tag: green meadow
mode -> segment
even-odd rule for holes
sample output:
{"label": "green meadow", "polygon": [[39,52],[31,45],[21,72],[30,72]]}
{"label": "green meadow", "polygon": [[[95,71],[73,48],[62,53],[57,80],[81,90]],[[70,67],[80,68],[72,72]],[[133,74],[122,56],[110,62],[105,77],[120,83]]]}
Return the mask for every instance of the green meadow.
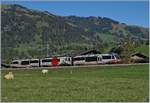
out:
{"label": "green meadow", "polygon": [[112,102],[110,101],[117,102],[117,101],[124,102],[147,102],[149,97],[149,69],[148,64],[144,64],[146,65],[114,66],[109,66],[89,67],[65,68],[53,69],[49,69],[48,73],[44,75],[44,74],[41,73],[41,70],[35,68],[35,70],[11,70],[13,72],[14,76],[14,80],[6,80],[3,78],[5,74],[7,74],[10,70],[2,70],[1,73],[1,98],[3,102],[39,102],[95,102]]}

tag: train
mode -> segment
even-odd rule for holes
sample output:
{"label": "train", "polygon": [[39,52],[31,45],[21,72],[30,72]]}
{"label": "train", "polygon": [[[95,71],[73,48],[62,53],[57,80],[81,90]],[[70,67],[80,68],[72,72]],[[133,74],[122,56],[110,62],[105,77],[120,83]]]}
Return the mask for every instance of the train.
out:
{"label": "train", "polygon": [[55,56],[47,58],[35,59],[27,59],[17,60],[13,60],[11,64],[9,65],[12,67],[43,67],[60,66],[66,66],[87,65],[91,65],[108,64],[114,64],[121,63],[121,58],[116,54],[89,54],[87,55],[81,55],[73,57],[69,56]]}

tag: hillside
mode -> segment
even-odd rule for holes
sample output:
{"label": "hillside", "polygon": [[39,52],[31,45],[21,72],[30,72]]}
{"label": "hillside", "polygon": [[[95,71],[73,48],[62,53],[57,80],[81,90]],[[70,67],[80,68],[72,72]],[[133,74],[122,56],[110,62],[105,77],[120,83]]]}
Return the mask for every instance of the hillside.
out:
{"label": "hillside", "polygon": [[18,5],[2,5],[1,9],[2,29],[1,27],[2,53],[2,58],[3,60],[15,58],[27,58],[38,57],[36,58],[44,57],[50,55],[54,55],[63,54],[75,51],[93,49],[101,50],[102,51],[107,48],[115,47],[124,37],[129,36],[134,41],[138,44],[144,43],[148,41],[148,28],[145,28],[137,26],[129,26],[124,23],[119,22],[105,17],[92,17],[94,16],[88,17],[66,16],[60,16],[52,14],[46,11],[42,11],[32,10],[22,6]]}

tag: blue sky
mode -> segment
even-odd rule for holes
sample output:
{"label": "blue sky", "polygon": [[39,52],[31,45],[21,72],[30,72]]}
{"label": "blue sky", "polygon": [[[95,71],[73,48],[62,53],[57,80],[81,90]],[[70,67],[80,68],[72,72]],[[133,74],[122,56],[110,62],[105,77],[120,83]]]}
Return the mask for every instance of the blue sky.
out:
{"label": "blue sky", "polygon": [[125,1],[121,2],[117,1],[108,1],[110,2],[99,1],[91,2],[93,1],[80,2],[82,1],[70,2],[65,1],[63,2],[58,1],[56,2],[49,1],[41,2],[43,1],[38,2],[30,1],[13,1],[9,2],[5,2],[5,3],[14,4],[19,4],[28,8],[33,9],[45,11],[49,11],[49,12],[57,15],[66,16],[72,15],[79,16],[85,16],[83,17],[92,16],[96,16],[107,17],[118,21],[124,23],[131,25],[137,25],[141,26],[148,27],[149,23],[149,12],[148,1]]}

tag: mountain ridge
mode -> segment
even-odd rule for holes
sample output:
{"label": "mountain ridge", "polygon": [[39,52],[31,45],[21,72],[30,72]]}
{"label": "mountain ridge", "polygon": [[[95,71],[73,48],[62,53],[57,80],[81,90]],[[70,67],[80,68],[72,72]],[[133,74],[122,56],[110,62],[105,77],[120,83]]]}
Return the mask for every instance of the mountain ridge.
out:
{"label": "mountain ridge", "polygon": [[106,17],[97,17],[91,16],[87,17],[67,16],[61,16],[55,15],[46,11],[41,11],[29,9],[25,7],[18,5],[2,5],[1,16],[2,14],[2,54],[3,52],[2,59],[9,58],[26,58],[39,57],[43,57],[47,55],[54,55],[67,53],[73,51],[83,50],[96,49],[103,51],[104,48],[110,48],[118,45],[118,43],[128,35],[129,35],[132,40],[140,44],[140,43],[148,41],[148,29],[143,27],[133,26],[128,26],[127,24],[116,21]]}

